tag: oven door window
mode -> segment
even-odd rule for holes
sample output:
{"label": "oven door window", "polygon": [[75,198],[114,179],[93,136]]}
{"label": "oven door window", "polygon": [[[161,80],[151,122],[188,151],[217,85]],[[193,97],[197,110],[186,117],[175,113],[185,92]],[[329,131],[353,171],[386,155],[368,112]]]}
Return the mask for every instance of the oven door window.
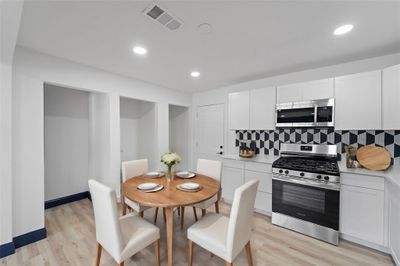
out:
{"label": "oven door window", "polygon": [[314,107],[310,107],[312,108],[303,108],[289,109],[277,110],[277,122],[280,123],[310,123],[314,122],[314,114],[315,110]]}
{"label": "oven door window", "polygon": [[317,107],[317,122],[332,122],[333,120],[333,107],[331,106],[324,106],[322,107]]}
{"label": "oven door window", "polygon": [[325,211],[325,191],[317,190],[313,188],[306,187],[294,186],[290,184],[282,184],[282,203],[286,205],[290,205],[296,208],[303,209],[323,214]]}
{"label": "oven door window", "polygon": [[339,226],[339,191],[332,190],[291,183],[277,180],[273,180],[272,207],[273,212],[276,212],[324,226],[337,230]]}

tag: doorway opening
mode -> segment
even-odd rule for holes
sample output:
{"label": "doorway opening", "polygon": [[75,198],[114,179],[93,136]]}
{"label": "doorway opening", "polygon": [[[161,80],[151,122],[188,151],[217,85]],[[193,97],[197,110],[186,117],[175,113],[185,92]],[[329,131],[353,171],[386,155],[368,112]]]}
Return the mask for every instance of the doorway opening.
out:
{"label": "doorway opening", "polygon": [[148,159],[149,165],[149,169],[158,169],[159,163],[157,154],[156,121],[156,107],[155,103],[123,97],[120,97],[120,143],[121,161],[129,161],[139,159]]}
{"label": "doorway opening", "polygon": [[180,106],[173,105],[169,105],[169,148],[170,150],[179,154],[182,159],[180,163],[175,166],[175,171],[184,170],[189,170],[189,160],[188,162],[189,154],[189,108]]}

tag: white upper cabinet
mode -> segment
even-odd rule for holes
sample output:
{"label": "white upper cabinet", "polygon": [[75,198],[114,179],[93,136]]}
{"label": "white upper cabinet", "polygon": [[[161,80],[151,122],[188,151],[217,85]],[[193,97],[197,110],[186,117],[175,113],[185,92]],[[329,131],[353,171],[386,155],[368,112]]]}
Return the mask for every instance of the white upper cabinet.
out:
{"label": "white upper cabinet", "polygon": [[242,92],[229,93],[229,105],[228,109],[229,109],[228,113],[229,129],[232,130],[248,130],[250,125],[249,121],[250,105],[250,91],[240,91]]}
{"label": "white upper cabinet", "polygon": [[313,100],[322,99],[333,98],[334,96],[334,79],[332,78],[328,78],[330,79],[325,79],[319,80],[303,83],[302,90],[302,100]]}
{"label": "white upper cabinet", "polygon": [[266,88],[237,92],[229,94],[229,130],[247,130],[251,129],[255,130],[270,129],[275,129],[275,105],[276,91],[274,87]]}
{"label": "white upper cabinet", "polygon": [[335,129],[339,130],[372,129],[382,129],[381,118],[381,71],[372,71],[357,74],[339,77],[335,78]]}
{"label": "white upper cabinet", "polygon": [[256,89],[250,91],[250,130],[275,129],[275,105],[276,91],[274,86],[269,88]]}
{"label": "white upper cabinet", "polygon": [[300,101],[302,100],[301,83],[295,83],[297,84],[292,84],[288,85],[280,86],[277,87],[277,103],[282,103],[296,101]]}
{"label": "white upper cabinet", "polygon": [[277,103],[281,103],[297,101],[315,100],[319,99],[334,98],[334,93],[333,78],[328,78],[330,79],[325,79],[293,84],[281,86],[277,87]]}
{"label": "white upper cabinet", "polygon": [[383,129],[400,129],[400,69],[400,64],[392,67],[383,70],[382,91],[382,123]]}

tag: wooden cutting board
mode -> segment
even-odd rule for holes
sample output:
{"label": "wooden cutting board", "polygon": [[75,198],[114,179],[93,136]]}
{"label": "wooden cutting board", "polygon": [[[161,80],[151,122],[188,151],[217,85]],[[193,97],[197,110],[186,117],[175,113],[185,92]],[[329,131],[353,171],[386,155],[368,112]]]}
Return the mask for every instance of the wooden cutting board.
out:
{"label": "wooden cutting board", "polygon": [[391,164],[391,157],[389,151],[385,148],[373,145],[369,145],[361,147],[357,151],[357,160],[360,164],[362,166],[370,170],[386,170]]}

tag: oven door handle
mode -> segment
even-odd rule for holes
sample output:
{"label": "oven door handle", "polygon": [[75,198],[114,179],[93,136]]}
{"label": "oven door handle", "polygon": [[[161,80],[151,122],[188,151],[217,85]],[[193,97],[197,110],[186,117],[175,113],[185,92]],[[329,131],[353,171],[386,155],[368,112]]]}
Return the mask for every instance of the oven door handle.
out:
{"label": "oven door handle", "polygon": [[319,188],[331,190],[340,191],[340,186],[326,184],[322,184],[310,181],[305,180],[301,180],[293,178],[288,177],[286,176],[283,178],[279,176],[273,175],[271,179],[276,180],[288,183],[293,183],[303,185],[311,186]]}

